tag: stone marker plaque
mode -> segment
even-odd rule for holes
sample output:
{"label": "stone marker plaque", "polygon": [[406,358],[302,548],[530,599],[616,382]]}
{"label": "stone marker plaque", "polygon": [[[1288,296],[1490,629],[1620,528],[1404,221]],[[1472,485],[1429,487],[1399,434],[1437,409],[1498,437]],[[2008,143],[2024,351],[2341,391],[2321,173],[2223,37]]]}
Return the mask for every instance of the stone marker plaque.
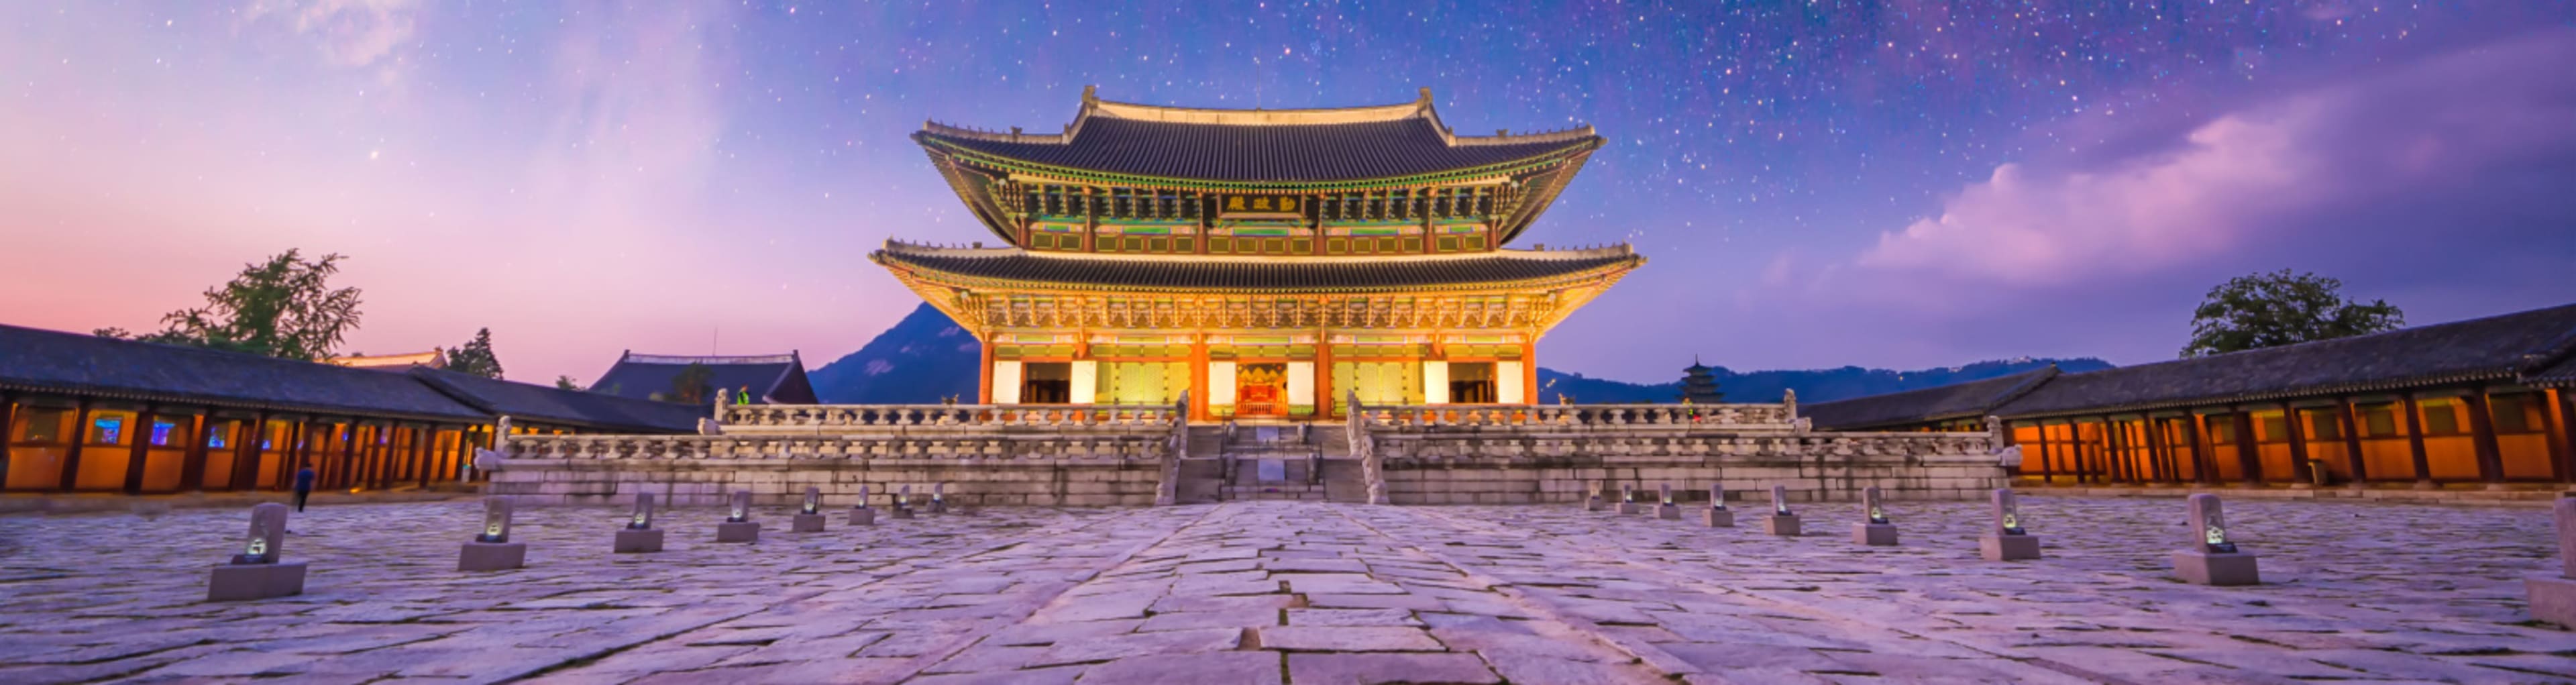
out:
{"label": "stone marker plaque", "polygon": [[210,570],[207,601],[238,601],[264,599],[302,594],[307,568],[305,563],[283,561],[282,548],[290,509],[282,503],[261,503],[252,508],[251,523],[240,553],[232,557],[228,563],[214,565]]}
{"label": "stone marker plaque", "polygon": [[821,490],[817,487],[809,486],[805,491],[797,513],[791,518],[791,533],[823,532],[825,528],[826,518],[821,512]]}
{"label": "stone marker plaque", "polygon": [[937,514],[946,512],[947,507],[944,497],[944,482],[939,482],[932,485],[930,508],[931,513]]}
{"label": "stone marker plaque", "polygon": [[910,496],[911,488],[910,484],[900,485],[893,499],[891,510],[895,519],[910,519],[915,517],[910,505]]}
{"label": "stone marker plaque", "polygon": [[1725,490],[1722,484],[1711,484],[1710,489],[1710,505],[1704,512],[1704,526],[1709,527],[1732,527],[1734,523],[1734,512],[1725,506]]}
{"label": "stone marker plaque", "polygon": [[1771,499],[1772,515],[1765,517],[1766,533],[1779,536],[1796,536],[1801,534],[1801,521],[1790,509],[1787,504],[1785,486],[1775,485],[1771,488]]}
{"label": "stone marker plaque", "polygon": [[458,568],[459,572],[472,572],[516,569],[525,566],[526,544],[510,542],[508,538],[514,509],[514,500],[506,496],[490,496],[485,499],[486,507],[481,529],[474,540],[464,544],[460,552]]}
{"label": "stone marker plaque", "polygon": [[1898,532],[1886,514],[1882,493],[1877,486],[1864,487],[1861,493],[1860,506],[1864,521],[1853,525],[1853,542],[1869,546],[1893,546],[1898,544]]}
{"label": "stone marker plaque", "polygon": [[1635,498],[1634,484],[1622,483],[1620,489],[1619,502],[1617,506],[1617,512],[1624,515],[1638,514],[1641,510]]}
{"label": "stone marker plaque", "polygon": [[2006,561],[2041,558],[2040,543],[2037,537],[2028,534],[2024,527],[2015,496],[2010,489],[1995,489],[1990,496],[1990,529],[1980,539],[1981,556],[1990,561]]}
{"label": "stone marker plaque", "polygon": [[849,521],[851,525],[858,525],[863,526],[875,524],[875,510],[870,506],[871,487],[865,483],[859,486],[857,503],[849,510]]}
{"label": "stone marker plaque", "polygon": [[513,514],[514,502],[509,496],[490,496],[485,499],[486,508],[483,519],[483,526],[476,538],[476,542],[495,543],[507,543]]}
{"label": "stone marker plaque", "polygon": [[2191,583],[2219,586],[2260,584],[2256,555],[2241,551],[2233,540],[2218,497],[2212,493],[2191,494],[2186,500],[2190,539],[2187,548],[2172,554],[2176,575]]}
{"label": "stone marker plaque", "polygon": [[1588,512],[1600,511],[1604,505],[1601,489],[1607,486],[1603,483],[1589,483],[1584,486],[1583,493],[1584,510]]}
{"label": "stone marker plaque", "polygon": [[616,553],[641,553],[660,552],[663,547],[664,532],[653,527],[655,511],[653,494],[639,493],[625,526],[616,533],[612,549]]}
{"label": "stone marker plaque", "polygon": [[2554,523],[2560,558],[2558,571],[2554,574],[2545,572],[2526,577],[2530,611],[2533,619],[2556,623],[2562,626],[2576,626],[2576,491],[2555,500],[2552,506]]}
{"label": "stone marker plaque", "polygon": [[1673,498],[1672,491],[1670,484],[1659,484],[1659,503],[1656,509],[1657,518],[1666,520],[1678,520],[1680,516],[1680,511]]}
{"label": "stone marker plaque", "polygon": [[758,541],[760,523],[751,520],[750,514],[751,494],[748,490],[735,490],[729,499],[727,520],[717,524],[716,543],[749,543]]}

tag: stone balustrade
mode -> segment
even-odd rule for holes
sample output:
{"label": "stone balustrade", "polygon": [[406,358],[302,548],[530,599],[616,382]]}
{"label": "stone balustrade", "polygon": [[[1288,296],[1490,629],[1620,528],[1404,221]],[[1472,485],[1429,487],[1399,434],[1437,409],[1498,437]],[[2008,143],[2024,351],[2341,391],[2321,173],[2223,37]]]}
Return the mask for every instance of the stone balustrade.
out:
{"label": "stone balustrade", "polygon": [[1053,432],[1029,434],[1000,434],[972,432],[801,436],[750,434],[692,435],[512,435],[501,454],[508,461],[576,461],[726,460],[731,461],[917,459],[946,460],[1161,460],[1169,452],[1168,424],[1150,432],[1104,433]]}
{"label": "stone balustrade", "polygon": [[1794,432],[1805,429],[1805,422],[1797,418],[1792,404],[1727,403],[1719,404],[1490,405],[1366,405],[1357,414],[1371,430],[1389,430],[1504,427],[1519,428],[1548,427],[1578,429],[1611,429],[1657,428],[1666,429]]}
{"label": "stone balustrade", "polygon": [[1702,434],[1592,429],[1584,432],[1549,432],[1544,424],[1511,431],[1474,433],[1396,432],[1372,429],[1375,450],[1383,459],[1441,461],[1459,460],[1599,458],[1686,459],[1848,457],[1852,458],[1966,456],[1988,460],[1995,445],[1985,433],[1773,433],[1755,432]]}
{"label": "stone balustrade", "polygon": [[805,433],[822,434],[916,430],[926,428],[946,430],[985,430],[1015,428],[1165,429],[1185,417],[1179,405],[925,405],[731,405],[724,407],[717,422],[726,433]]}

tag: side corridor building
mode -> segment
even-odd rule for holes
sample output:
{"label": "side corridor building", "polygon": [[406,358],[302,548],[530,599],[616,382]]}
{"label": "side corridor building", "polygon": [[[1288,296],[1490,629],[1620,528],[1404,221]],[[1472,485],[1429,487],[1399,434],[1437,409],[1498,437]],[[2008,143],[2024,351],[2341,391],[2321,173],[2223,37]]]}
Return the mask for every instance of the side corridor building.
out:
{"label": "side corridor building", "polygon": [[713,407],[638,400],[486,378],[422,366],[401,370],[361,368],[0,325],[0,451],[0,482],[7,492],[97,492],[135,494],[283,489],[302,464],[316,467],[320,489],[417,487],[468,479],[473,448],[489,446],[505,415],[510,434],[694,432]]}
{"label": "side corridor building", "polygon": [[2082,373],[2060,373],[2052,369],[1936,388],[1806,405],[1801,410],[1822,430],[1987,430],[1991,421],[2002,421],[2007,438],[2022,449],[2021,477],[2043,483],[2409,484],[2425,488],[2454,483],[2576,483],[2576,451],[2568,427],[2576,418],[2569,391],[2576,388],[2576,304],[2368,335]]}

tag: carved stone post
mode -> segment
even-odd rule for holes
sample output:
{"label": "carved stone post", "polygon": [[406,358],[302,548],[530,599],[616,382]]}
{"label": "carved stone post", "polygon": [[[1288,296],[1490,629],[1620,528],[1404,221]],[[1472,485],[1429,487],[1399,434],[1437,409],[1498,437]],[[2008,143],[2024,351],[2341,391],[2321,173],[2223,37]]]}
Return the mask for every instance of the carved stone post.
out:
{"label": "carved stone post", "polygon": [[1865,520],[1853,525],[1853,539],[1855,543],[1871,546],[1894,546],[1898,544],[1898,532],[1885,512],[1880,489],[1874,485],[1863,489],[1861,495],[1861,511]]}
{"label": "carved stone post", "polygon": [[1771,498],[1772,512],[1765,521],[1766,532],[1773,535],[1794,537],[1801,534],[1801,519],[1791,511],[1786,502],[1785,486],[1775,485],[1771,489]]}
{"label": "carved stone post", "polygon": [[1981,556],[1990,561],[2005,561],[2041,558],[2039,537],[2027,534],[2014,494],[2010,489],[1994,489],[1990,497],[1991,528],[1980,539]]}
{"label": "carved stone post", "polygon": [[287,562],[282,560],[282,545],[287,528],[289,508],[281,503],[263,503],[254,506],[244,552],[233,557],[230,562],[212,567],[208,588],[208,601],[241,601],[298,595],[302,594],[307,568],[305,562]]}
{"label": "carved stone post", "polygon": [[481,529],[474,540],[464,543],[460,553],[458,570],[462,572],[509,570],[524,567],[527,544],[508,540],[514,511],[514,502],[511,497],[495,495],[485,498],[486,507]]}
{"label": "carved stone post", "polygon": [[2186,581],[2197,584],[2220,586],[2251,585],[2260,583],[2255,555],[2238,549],[2228,531],[2218,497],[2213,494],[2191,494],[2187,500],[2191,539],[2188,547],[2171,554],[2176,574]]}

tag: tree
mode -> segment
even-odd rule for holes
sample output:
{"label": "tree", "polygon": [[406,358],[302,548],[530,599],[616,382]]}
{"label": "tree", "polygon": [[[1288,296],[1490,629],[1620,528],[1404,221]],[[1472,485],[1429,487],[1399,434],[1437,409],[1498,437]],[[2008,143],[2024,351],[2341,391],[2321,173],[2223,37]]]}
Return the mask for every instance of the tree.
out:
{"label": "tree", "polygon": [[454,349],[448,356],[447,365],[448,370],[496,379],[503,378],[503,369],[494,353],[488,328],[482,328],[468,341]]}
{"label": "tree", "polygon": [[714,375],[712,369],[700,363],[691,363],[672,378],[672,386],[665,397],[670,401],[693,404],[704,404],[712,401],[714,389],[710,385]]}
{"label": "tree", "polygon": [[556,389],[578,392],[586,390],[586,388],[567,375],[559,375],[555,382]]}
{"label": "tree", "polygon": [[[207,306],[176,311],[163,317],[164,331],[133,337],[144,342],[182,344],[311,361],[323,359],[360,323],[360,289],[352,288],[329,289],[327,282],[343,256],[333,253],[309,262],[292,249],[260,263],[248,264],[232,282],[206,291]],[[101,336],[127,337],[132,334],[115,327],[94,331]]]}
{"label": "tree", "polygon": [[2180,352],[2186,358],[2395,330],[2404,325],[2403,313],[2396,307],[2378,299],[2366,304],[2341,296],[2339,279],[2286,270],[2234,278],[2212,289],[2194,313],[2192,339]]}

